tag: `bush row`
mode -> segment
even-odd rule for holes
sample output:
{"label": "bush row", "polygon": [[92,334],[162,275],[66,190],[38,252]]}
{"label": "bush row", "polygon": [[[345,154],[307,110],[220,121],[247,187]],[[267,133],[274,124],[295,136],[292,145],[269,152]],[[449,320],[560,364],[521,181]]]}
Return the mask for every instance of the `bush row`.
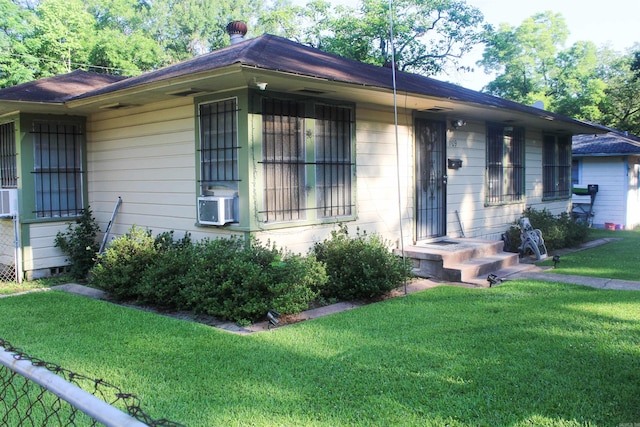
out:
{"label": "bush row", "polygon": [[354,238],[349,237],[346,227],[342,227],[328,239],[315,245],[306,257],[270,245],[264,245],[252,238],[245,240],[237,238],[192,241],[189,234],[176,241],[172,232],[162,233],[154,237],[151,232],[134,227],[125,235],[113,240],[91,272],[91,281],[95,286],[107,291],[117,300],[131,300],[165,309],[191,310],[197,313],[204,313],[245,324],[262,318],[269,309],[285,314],[293,314],[307,309],[311,303],[320,299],[331,300],[373,298],[400,286],[410,273],[399,258],[390,253],[384,241],[376,236],[358,235]]}
{"label": "bush row", "polygon": [[590,228],[584,221],[575,221],[569,213],[563,212],[558,215],[554,215],[546,209],[539,210],[529,207],[524,211],[519,219],[509,228],[505,234],[505,250],[517,253],[521,243],[519,222],[521,218],[528,218],[533,228],[541,231],[548,252],[550,253],[557,249],[577,247],[588,239]]}

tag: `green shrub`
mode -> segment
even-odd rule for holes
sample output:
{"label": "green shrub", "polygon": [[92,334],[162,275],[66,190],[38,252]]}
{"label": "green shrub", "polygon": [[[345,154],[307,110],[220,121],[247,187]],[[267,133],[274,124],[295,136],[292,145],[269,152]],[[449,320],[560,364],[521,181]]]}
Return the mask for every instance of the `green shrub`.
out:
{"label": "green shrub", "polygon": [[97,240],[97,235],[99,227],[89,207],[83,211],[81,216],[77,218],[73,224],[69,223],[65,232],[58,232],[54,240],[54,244],[65,254],[70,265],[69,272],[72,277],[79,280],[85,280],[90,270],[93,266],[100,246]]}
{"label": "green shrub", "polygon": [[155,240],[150,232],[137,227],[133,226],[128,233],[111,241],[109,247],[98,258],[98,262],[91,272],[91,281],[95,286],[108,292],[115,298],[119,300],[134,299],[139,296],[138,286],[148,266],[152,265],[158,252]]}
{"label": "green shrub", "polygon": [[158,234],[154,241],[156,255],[144,271],[137,286],[136,295],[138,302],[148,304],[165,309],[180,309],[185,307],[181,293],[186,286],[185,276],[193,265],[196,254],[195,248],[191,241],[190,234],[186,233],[182,239],[175,241],[173,237],[174,231]]}
{"label": "green shrub", "polygon": [[187,309],[246,324],[264,317],[268,310],[275,310],[283,314],[293,314],[304,310],[318,297],[320,290],[327,280],[324,265],[311,256],[304,258],[276,248],[261,245],[256,239],[243,240],[238,238],[204,240],[193,243],[188,233],[180,240],[174,240],[173,231],[162,233],[153,238],[150,232],[134,227],[127,234],[114,240],[102,256],[93,271],[92,280],[95,285],[109,292],[117,299],[128,299],[166,309]]}
{"label": "green shrub", "polygon": [[550,253],[558,249],[576,247],[585,242],[588,238],[590,229],[586,223],[573,220],[570,214],[565,212],[558,215],[554,215],[546,209],[539,210],[529,207],[524,211],[519,219],[506,232],[504,236],[505,240],[505,251],[518,252],[518,248],[521,244],[520,230],[519,223],[521,218],[528,218],[533,228],[541,231],[548,252]]}
{"label": "green shrub", "polygon": [[263,246],[255,238],[245,242],[239,239],[228,239],[206,240],[197,244],[197,258],[186,279],[187,284],[182,293],[187,307],[197,312],[202,312],[238,322],[254,321],[264,316],[268,310],[275,310],[284,314],[293,314],[307,309],[312,301],[317,298],[320,289],[327,280],[323,266],[312,257],[304,258],[276,248]]}
{"label": "green shrub", "polygon": [[411,266],[404,263],[402,259],[390,252],[388,243],[375,234],[370,235],[357,233],[355,237],[350,237],[346,226],[340,225],[339,229],[332,231],[330,238],[315,244],[310,252],[320,261],[325,263],[329,280],[322,293],[323,297],[329,299],[337,298],[343,300],[365,299],[378,297],[402,285],[406,279],[411,276]]}

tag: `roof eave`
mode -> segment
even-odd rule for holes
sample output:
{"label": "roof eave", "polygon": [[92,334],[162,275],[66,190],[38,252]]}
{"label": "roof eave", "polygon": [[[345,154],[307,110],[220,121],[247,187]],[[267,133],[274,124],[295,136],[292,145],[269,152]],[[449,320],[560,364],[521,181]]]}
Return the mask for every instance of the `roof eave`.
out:
{"label": "roof eave", "polygon": [[234,75],[242,71],[241,65],[236,63],[231,65],[211,70],[159,80],[105,93],[73,98],[65,103],[68,108],[74,110],[90,110],[117,103],[128,104],[143,104],[173,98],[172,93],[180,92],[180,88],[201,87],[200,94],[213,93],[220,90],[229,90],[228,87],[218,89],[207,87],[203,82],[217,78]]}

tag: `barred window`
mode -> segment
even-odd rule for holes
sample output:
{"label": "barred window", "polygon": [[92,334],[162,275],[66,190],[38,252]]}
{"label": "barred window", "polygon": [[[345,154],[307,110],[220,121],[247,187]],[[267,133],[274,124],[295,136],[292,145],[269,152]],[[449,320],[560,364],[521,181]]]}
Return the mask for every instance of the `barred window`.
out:
{"label": "barred window", "polygon": [[571,193],[572,174],[571,151],[571,142],[570,137],[550,135],[543,136],[543,199],[561,199],[568,198]]}
{"label": "barred window", "polygon": [[517,202],[523,199],[525,191],[525,181],[524,177],[525,157],[524,129],[511,127],[489,126],[487,134],[486,175],[486,200],[487,204],[495,204]]}
{"label": "barred window", "polygon": [[[352,215],[353,208],[352,193],[353,178],[352,127],[352,109],[347,107],[331,105],[306,103],[290,100],[264,99],[263,104],[263,121],[262,162],[264,181],[264,188],[262,217],[265,222],[278,222],[321,219],[341,217]],[[311,113],[305,113],[305,105],[313,109]],[[308,192],[315,192],[315,198],[308,197]],[[314,129],[307,131],[306,124]]]}
{"label": "barred window", "polygon": [[317,105],[316,110],[315,134],[316,162],[316,185],[318,217],[331,217],[351,215],[352,211],[352,197],[351,193],[352,183],[351,123],[351,109],[342,107]]}
{"label": "barred window", "polygon": [[238,163],[237,108],[237,102],[235,98],[217,102],[206,103],[199,106],[200,130],[201,194],[205,194],[211,187],[229,187],[235,189],[239,180]]}
{"label": "barred window", "polygon": [[35,215],[40,218],[79,216],[84,208],[83,197],[82,176],[83,172],[82,151],[83,136],[80,126],[74,123],[46,122],[34,122],[33,126],[34,146],[34,167],[36,206]]}
{"label": "barred window", "polygon": [[0,170],[1,188],[17,188],[17,166],[16,151],[15,130],[15,126],[13,122],[0,125]]}
{"label": "barred window", "polygon": [[304,132],[304,104],[300,102],[270,99],[264,99],[263,104],[263,139],[262,144],[264,184],[263,207],[263,218],[266,222],[289,221],[306,219],[305,173],[306,159]]}

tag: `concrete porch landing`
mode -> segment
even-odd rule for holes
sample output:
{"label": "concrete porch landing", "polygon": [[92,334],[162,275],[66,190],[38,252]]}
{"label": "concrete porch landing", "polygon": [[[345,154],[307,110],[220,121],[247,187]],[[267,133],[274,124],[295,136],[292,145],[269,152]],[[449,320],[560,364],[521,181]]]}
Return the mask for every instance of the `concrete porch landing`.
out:
{"label": "concrete porch landing", "polygon": [[435,279],[443,281],[473,283],[485,282],[488,274],[507,269],[527,268],[519,265],[518,254],[503,252],[503,241],[464,238],[458,239],[444,238],[438,241],[412,245],[405,248],[405,257],[411,260],[415,276]]}

